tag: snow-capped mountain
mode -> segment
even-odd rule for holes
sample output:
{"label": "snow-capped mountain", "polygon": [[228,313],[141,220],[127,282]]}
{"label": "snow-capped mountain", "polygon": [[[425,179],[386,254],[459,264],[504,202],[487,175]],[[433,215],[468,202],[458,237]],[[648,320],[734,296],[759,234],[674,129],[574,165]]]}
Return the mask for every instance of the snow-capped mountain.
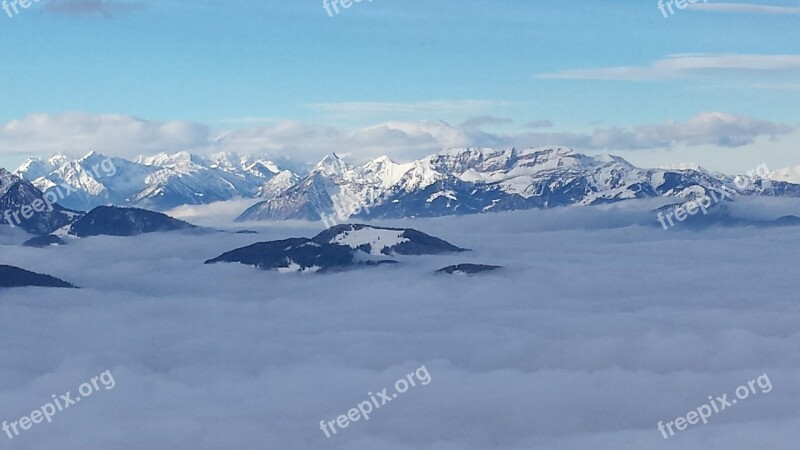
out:
{"label": "snow-capped mountain", "polygon": [[351,216],[358,212],[360,207],[378,204],[380,196],[384,194],[401,179],[402,175],[412,168],[413,164],[402,165],[394,163],[386,157],[377,159],[363,166],[350,165],[333,153],[320,161],[308,176],[298,181],[293,186],[255,206],[242,215],[241,220],[286,220],[299,219],[316,221],[321,219],[322,215],[337,211],[342,215]]}
{"label": "snow-capped mountain", "polygon": [[68,210],[53,201],[59,198],[51,195],[47,200],[42,193],[31,183],[5,170],[0,167],[0,225],[17,226],[29,232],[36,234],[45,234],[70,224],[79,217],[80,213]]}
{"label": "snow-capped mountain", "polygon": [[157,210],[164,210],[187,204],[206,204],[241,197],[250,197],[280,194],[294,179],[292,173],[286,173],[269,160],[228,153],[221,153],[205,157],[182,152],[170,155],[165,153],[147,157],[141,156],[132,161],[91,152],[80,159],[72,160],[62,155],[56,155],[46,160],[31,157],[15,172],[45,192],[69,185],[71,192],[60,203],[69,208],[87,210],[104,205],[134,206]]}
{"label": "snow-capped mountain", "polygon": [[399,164],[384,156],[360,165],[350,164],[335,154],[326,157],[302,177],[291,171],[283,170],[268,159],[230,153],[202,156],[184,152],[138,157],[133,161],[91,153],[75,161],[58,154],[46,160],[30,157],[16,173],[47,193],[67,190],[68,195],[59,195],[59,204],[74,209],[89,210],[102,205],[131,206],[160,211],[187,204],[204,204],[237,198],[260,198],[264,200],[245,211],[237,220],[322,220],[331,226],[349,219],[427,217],[573,205],[595,205],[639,198],[674,197],[676,202],[715,192],[729,195],[800,196],[800,171],[787,169],[770,173],[764,180],[753,174],[738,177],[712,173],[695,164],[686,164],[650,169],[636,167],[622,158],[609,155],[587,156],[565,147],[546,147],[530,149],[465,148],[444,150],[420,160]]}
{"label": "snow-capped mountain", "polygon": [[328,156],[306,177],[293,187],[250,208],[238,220],[286,220],[293,219],[343,221],[352,216],[363,218],[395,218],[462,214],[571,205],[593,205],[630,199],[663,196],[691,198],[713,191],[739,192],[732,178],[723,178],[713,175],[697,166],[680,166],[674,169],[641,169],[618,157],[608,155],[595,157],[584,155],[563,147],[548,147],[525,150],[512,149],[469,148],[445,150],[418,161],[407,164],[396,164],[387,157],[382,157],[360,166],[349,165],[335,155]]}

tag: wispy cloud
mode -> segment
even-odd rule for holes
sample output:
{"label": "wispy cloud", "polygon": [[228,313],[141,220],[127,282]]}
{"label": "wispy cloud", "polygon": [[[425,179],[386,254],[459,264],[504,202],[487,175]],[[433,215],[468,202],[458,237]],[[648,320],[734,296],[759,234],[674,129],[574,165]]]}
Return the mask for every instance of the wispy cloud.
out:
{"label": "wispy cloud", "polygon": [[715,12],[735,13],[756,14],[791,15],[800,15],[800,7],[782,6],[777,6],[743,3],[696,3],[688,5],[690,9]]}
{"label": "wispy cloud", "polygon": [[641,81],[663,80],[731,74],[731,75],[758,74],[795,75],[800,74],[800,55],[787,54],[783,55],[727,54],[720,55],[710,54],[679,54],[670,56],[642,66],[624,66],[570,70],[538,75],[537,79],[605,80]]}
{"label": "wispy cloud", "polygon": [[35,114],[0,125],[0,153],[13,154],[43,152],[84,152],[88,150],[100,150],[125,156],[164,151],[175,151],[209,145],[209,130],[206,126],[194,123],[177,121],[167,122],[158,122],[139,119],[131,116],[106,114],[101,115],[77,112],[70,112],[61,114]]}
{"label": "wispy cloud", "polygon": [[669,121],[659,124],[637,126],[630,129],[611,128],[595,130],[592,135],[592,148],[639,149],[668,148],[677,145],[714,145],[722,147],[739,147],[753,143],[757,137],[765,136],[774,137],[794,131],[794,126],[775,123],[745,116],[741,116],[720,112],[706,112],[698,115],[685,122]]}
{"label": "wispy cloud", "polygon": [[489,116],[481,116],[469,119],[460,124],[460,127],[464,128],[473,129],[480,129],[481,127],[495,125],[503,125],[512,124],[513,120],[509,118]]}
{"label": "wispy cloud", "polygon": [[317,103],[306,105],[310,109],[321,112],[332,114],[387,114],[410,113],[439,113],[481,111],[491,107],[508,106],[510,102],[482,100],[442,100],[440,101],[410,102],[350,102],[328,103]]}
{"label": "wispy cloud", "polygon": [[50,0],[43,6],[43,11],[53,14],[75,16],[101,16],[107,18],[112,18],[120,14],[143,9],[146,5],[142,2],[134,1],[108,0]]}
{"label": "wispy cloud", "polygon": [[82,153],[92,149],[116,156],[133,156],[144,153],[187,150],[199,153],[229,151],[266,154],[275,159],[288,158],[297,163],[315,162],[331,152],[348,153],[361,160],[388,154],[401,160],[417,159],[442,148],[463,147],[534,147],[546,145],[564,145],[587,151],[594,150],[611,151],[661,149],[683,146],[711,145],[726,148],[734,148],[754,143],[757,138],[772,138],[794,132],[795,126],[721,112],[706,112],[684,121],[671,120],[666,122],[627,127],[604,126],[588,131],[535,130],[518,133],[489,133],[476,126],[481,121],[454,126],[442,121],[390,121],[359,128],[340,128],[288,121],[266,126],[243,128],[229,131],[220,136],[202,124],[179,122],[154,122],[121,115],[94,115],[83,113],[70,113],[58,115],[38,114],[0,125],[0,154],[35,154],[59,152]]}
{"label": "wispy cloud", "polygon": [[524,127],[534,129],[541,128],[550,128],[554,126],[553,122],[547,119],[538,119],[540,120],[535,120],[527,123]]}

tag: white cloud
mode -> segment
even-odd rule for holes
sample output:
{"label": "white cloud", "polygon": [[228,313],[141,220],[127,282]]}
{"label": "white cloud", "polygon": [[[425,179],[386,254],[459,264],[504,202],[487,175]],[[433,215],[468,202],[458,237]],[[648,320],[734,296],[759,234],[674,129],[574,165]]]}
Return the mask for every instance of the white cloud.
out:
{"label": "white cloud", "polygon": [[[409,450],[704,448],[793,450],[798,448],[797,406],[800,395],[800,314],[795,306],[797,287],[791,273],[800,239],[795,229],[730,229],[667,233],[658,228],[609,228],[619,220],[619,212],[580,208],[396,222],[389,224],[411,226],[475,250],[467,255],[412,258],[396,266],[317,276],[281,275],[237,265],[203,266],[202,260],[256,241],[317,234],[318,223],[299,229],[278,224],[265,225],[259,235],[149,235],[136,238],[91,238],[50,250],[0,246],[0,261],[55,275],[84,287],[73,292],[30,289],[0,292],[1,420],[13,421],[104,370],[111,369],[117,387],[80,403],[8,443],[21,448],[103,450],[126,447],[183,450],[279,448],[289,450],[314,448]],[[706,402],[709,395],[719,396],[767,371],[775,390],[752,397],[665,442],[656,428],[658,420],[671,420]],[[374,411],[369,421],[357,421],[330,440],[319,430],[319,420],[331,420],[424,363],[433,381]],[[486,276],[457,278],[433,276],[434,269],[462,261],[505,265],[507,270]]]}
{"label": "white cloud", "polygon": [[[293,121],[280,122],[273,125],[232,130],[212,139],[212,131],[206,126],[194,123],[148,121],[120,115],[93,115],[84,113],[46,114],[35,115],[0,125],[0,154],[13,155],[47,154],[62,152],[80,155],[91,149],[109,155],[128,157],[143,154],[187,150],[199,153],[226,151],[266,155],[273,159],[291,164],[305,164],[315,162],[330,153],[348,154],[359,161],[387,154],[399,161],[419,159],[443,148],[464,147],[534,147],[546,145],[565,145],[584,151],[613,151],[667,148],[680,145],[695,146],[710,144],[725,148],[738,147],[752,143],[758,138],[773,138],[794,131],[793,126],[719,112],[707,112],[684,121],[669,121],[658,124],[646,124],[629,128],[607,127],[584,132],[539,131],[535,130],[504,134],[482,131],[478,125],[506,120],[482,117],[456,127],[442,121],[388,121],[367,127],[350,129],[316,125]],[[539,121],[538,126],[547,126],[549,122]]]}
{"label": "white cloud", "polygon": [[490,107],[506,105],[510,103],[484,100],[448,100],[444,101],[404,102],[350,102],[328,103],[318,103],[306,105],[311,109],[322,112],[334,114],[369,114],[424,113],[461,112],[468,111],[481,111]]}
{"label": "white cloud", "polygon": [[84,153],[88,150],[96,150],[111,154],[123,156],[133,156],[140,153],[150,153],[164,151],[176,151],[207,146],[209,131],[206,126],[188,122],[160,122],[144,120],[124,115],[99,115],[76,112],[59,114],[35,114],[0,125],[0,153],[11,154],[54,153],[58,152],[73,153]]}
{"label": "white cloud", "polygon": [[791,133],[795,128],[793,126],[777,124],[744,116],[738,116],[719,112],[701,113],[685,122],[669,121],[661,124],[637,126],[632,129],[609,128],[595,130],[592,137],[593,148],[644,149],[667,147],[682,144],[691,146],[713,144],[722,147],[738,147],[753,143],[757,136],[774,136]]}
{"label": "white cloud", "polygon": [[792,6],[777,6],[757,4],[741,3],[697,3],[688,5],[689,9],[715,12],[734,13],[759,14],[790,15],[800,15],[800,7]]}
{"label": "white cloud", "polygon": [[721,74],[736,75],[765,75],[770,74],[791,76],[800,74],[800,55],[775,55],[729,54],[722,55],[706,54],[675,54],[643,66],[627,66],[570,70],[538,75],[540,79],[600,80],[639,81],[665,80],[698,77],[715,77]]}

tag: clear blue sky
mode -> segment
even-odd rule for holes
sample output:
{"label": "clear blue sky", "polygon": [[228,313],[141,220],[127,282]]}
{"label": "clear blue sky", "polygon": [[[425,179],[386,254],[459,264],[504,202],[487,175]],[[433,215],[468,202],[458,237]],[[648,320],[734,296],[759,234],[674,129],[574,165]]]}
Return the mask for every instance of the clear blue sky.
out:
{"label": "clear blue sky", "polygon": [[[93,114],[122,114],[153,121],[192,121],[220,130],[295,120],[310,124],[349,128],[368,126],[388,120],[443,120],[454,125],[472,117],[487,116],[504,119],[488,127],[497,132],[520,133],[528,122],[547,118],[559,132],[587,132],[596,127],[623,127],[689,120],[704,112],[722,112],[772,123],[796,125],[800,120],[799,50],[800,44],[800,3],[774,0],[767,3],[779,9],[675,10],[675,14],[665,19],[656,1],[582,0],[558,1],[522,0],[464,1],[445,0],[365,0],[330,18],[319,0],[109,2],[105,6],[92,0],[44,0],[10,18],[0,9],[0,124],[36,114],[58,114],[75,111]],[[699,68],[690,54],[706,55]],[[628,67],[609,72],[608,67]]]}

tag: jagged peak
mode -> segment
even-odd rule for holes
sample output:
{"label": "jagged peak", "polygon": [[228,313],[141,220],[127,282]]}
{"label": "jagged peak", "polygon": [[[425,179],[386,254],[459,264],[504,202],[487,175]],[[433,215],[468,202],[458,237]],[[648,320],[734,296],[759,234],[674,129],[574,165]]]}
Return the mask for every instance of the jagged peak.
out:
{"label": "jagged peak", "polygon": [[544,146],[540,147],[533,147],[522,150],[517,151],[519,155],[530,155],[534,154],[559,156],[560,157],[571,157],[581,155],[581,154],[572,148],[563,146]]}
{"label": "jagged peak", "polygon": [[387,155],[382,155],[372,160],[369,164],[375,164],[373,165],[382,164],[387,164],[385,163],[395,164],[393,160]]}
{"label": "jagged peak", "polygon": [[53,165],[63,164],[65,162],[69,160],[69,158],[66,154],[62,153],[55,153],[48,158],[48,162]]}
{"label": "jagged peak", "polygon": [[320,173],[326,175],[331,175],[340,174],[348,168],[348,164],[335,153],[331,153],[323,158],[315,167],[314,172]]}
{"label": "jagged peak", "polygon": [[495,155],[513,151],[513,148],[505,149],[486,147],[455,147],[442,149],[431,157],[444,156],[453,156],[458,157],[466,154],[473,155]]}
{"label": "jagged peak", "polygon": [[92,160],[106,159],[109,158],[105,155],[100,153],[93,150],[91,150],[85,155],[76,161],[80,163]]}
{"label": "jagged peak", "polygon": [[705,173],[710,173],[698,163],[679,163],[673,164],[663,165],[657,168],[672,171],[685,171],[689,170],[694,171]]}

